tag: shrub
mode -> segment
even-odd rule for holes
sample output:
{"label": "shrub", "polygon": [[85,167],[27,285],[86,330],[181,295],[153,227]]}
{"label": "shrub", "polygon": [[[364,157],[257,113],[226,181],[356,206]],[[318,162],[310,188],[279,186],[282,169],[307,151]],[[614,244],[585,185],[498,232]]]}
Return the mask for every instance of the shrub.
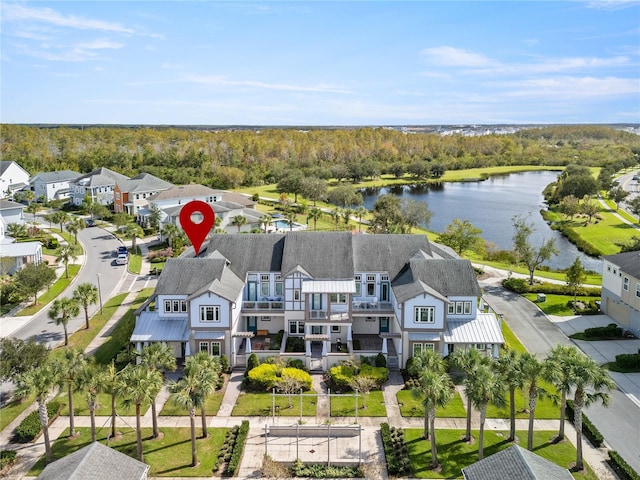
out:
{"label": "shrub", "polygon": [[17,453],[13,450],[4,450],[0,451],[0,471],[9,466],[13,464],[15,461]]}
{"label": "shrub", "polygon": [[404,431],[395,427],[390,427],[386,422],[381,424],[381,435],[387,464],[388,474],[394,476],[408,476],[411,472],[411,464],[406,454],[407,448],[404,437]]}
{"label": "shrub", "polygon": [[228,372],[230,368],[230,363],[229,358],[225,355],[227,354],[222,354],[220,358],[220,363],[222,372]]}
{"label": "shrub", "polygon": [[616,324],[612,323],[604,327],[594,327],[585,329],[584,334],[586,338],[615,338],[622,337],[623,333],[623,329]]}
{"label": "shrub", "polygon": [[260,390],[269,390],[275,387],[277,382],[283,377],[287,377],[294,378],[301,382],[303,390],[309,390],[312,385],[312,378],[308,373],[300,369],[288,367],[282,368],[276,364],[264,363],[253,369],[248,372],[248,380],[251,387]]}
{"label": "shrub", "polygon": [[287,366],[288,367],[289,367],[297,369],[304,371],[306,371],[306,367],[305,364],[302,360],[294,358],[288,359]]}
{"label": "shrub", "polygon": [[286,352],[292,353],[295,352],[305,352],[305,343],[303,337],[288,337],[287,342],[286,348]]}
{"label": "shrub", "polygon": [[49,249],[57,249],[59,246],[59,241],[55,238],[51,238],[47,240],[46,247]]}
{"label": "shrub", "polygon": [[304,464],[301,459],[296,459],[290,467],[290,474],[294,477],[317,478],[351,478],[360,477],[361,473],[359,467],[325,465],[319,464]]}
{"label": "shrub", "polygon": [[503,287],[507,289],[515,292],[520,294],[527,293],[529,289],[528,281],[522,278],[511,277],[506,279],[502,283]]}
{"label": "shrub", "polygon": [[284,335],[284,330],[280,330],[276,335],[273,340],[269,348],[271,350],[280,350],[282,344],[282,340]]}
{"label": "shrub", "polygon": [[[38,410],[35,410],[26,416],[15,430],[14,435],[14,441],[18,443],[27,443],[32,441],[38,436],[42,429],[41,423],[40,422]],[[55,400],[49,401],[46,406],[48,415],[50,422],[60,410],[61,406],[59,402]]]}
{"label": "shrub", "polygon": [[349,390],[350,388],[349,383],[351,378],[355,376],[357,372],[356,367],[350,365],[344,364],[333,366],[329,371],[329,377],[333,385],[336,390]]}
{"label": "shrub", "polygon": [[621,480],[640,480],[640,475],[615,451],[612,450],[607,453],[609,453],[609,457],[608,461],[607,461]]}
{"label": "shrub", "polygon": [[[567,295],[574,296],[574,292],[572,288],[565,284],[558,284],[546,282],[537,282],[533,285],[529,285],[527,279],[512,277],[503,281],[502,284],[505,288],[520,294],[529,293],[539,293],[563,295]],[[601,293],[601,289],[594,287],[579,287],[576,292],[578,296],[599,296]]]}
{"label": "shrub", "polygon": [[640,368],[640,352],[635,354],[624,354],[616,355],[615,360],[616,365],[621,368],[626,369],[636,369]]}
{"label": "shrub", "polygon": [[375,367],[384,367],[386,368],[387,363],[386,358],[383,353],[378,353],[378,354],[375,358]]}
{"label": "shrub", "polygon": [[254,353],[251,353],[247,361],[247,372],[249,372],[255,368],[260,365],[260,360],[258,356]]}
{"label": "shrub", "polygon": [[386,367],[382,367],[372,366],[364,364],[362,365],[358,374],[362,376],[366,376],[372,378],[379,387],[383,385],[388,379],[389,372]]}
{"label": "shrub", "polygon": [[236,475],[239,467],[249,430],[249,422],[244,420],[238,430],[229,460],[225,469],[223,475],[227,477],[232,477]]}

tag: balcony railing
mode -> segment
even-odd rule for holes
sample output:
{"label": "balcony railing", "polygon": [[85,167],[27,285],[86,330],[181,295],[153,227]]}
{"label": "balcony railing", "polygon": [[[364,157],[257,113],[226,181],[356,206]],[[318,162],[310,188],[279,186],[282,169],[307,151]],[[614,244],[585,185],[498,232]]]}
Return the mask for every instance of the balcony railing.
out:
{"label": "balcony railing", "polygon": [[242,309],[248,311],[264,312],[265,311],[284,311],[284,301],[280,300],[260,300],[258,301],[242,301]]}
{"label": "balcony railing", "polygon": [[352,301],[352,309],[353,313],[368,313],[373,312],[392,311],[393,307],[391,302],[367,301]]}
{"label": "balcony railing", "polygon": [[325,310],[309,310],[309,320],[319,320],[342,321],[348,321],[350,318],[348,312],[342,311],[336,312],[332,312]]}

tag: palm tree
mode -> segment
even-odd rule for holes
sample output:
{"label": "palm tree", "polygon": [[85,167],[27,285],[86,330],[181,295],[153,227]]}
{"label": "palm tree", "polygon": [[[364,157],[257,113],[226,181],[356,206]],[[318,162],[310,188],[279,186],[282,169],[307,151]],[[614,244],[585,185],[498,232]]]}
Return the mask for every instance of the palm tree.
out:
{"label": "palm tree", "polygon": [[571,390],[574,383],[572,366],[575,358],[581,354],[574,345],[556,345],[550,352],[545,361],[546,375],[551,382],[561,393],[560,412],[560,423],[559,427],[558,440],[564,439],[565,435],[565,421],[566,403],[567,395]]}
{"label": "palm tree", "polygon": [[70,318],[79,315],[80,307],[78,303],[75,299],[67,297],[62,297],[55,300],[54,301],[48,313],[49,318],[53,320],[56,325],[63,325],[65,340],[64,346],[68,346],[68,331],[67,326]]}
{"label": "palm tree", "polygon": [[44,439],[47,463],[51,462],[52,456],[48,425],[47,399],[54,388],[58,386],[59,376],[58,364],[55,362],[47,362],[35,368],[30,369],[17,377],[15,394],[16,398],[22,399],[31,395],[35,395],[38,406],[39,417],[42,428]]}
{"label": "palm tree", "polygon": [[515,438],[515,390],[523,388],[524,382],[521,372],[520,365],[521,361],[519,352],[513,350],[509,350],[499,356],[497,363],[497,370],[502,376],[509,391],[510,423],[510,432],[508,440],[512,442]]}
{"label": "palm tree", "polygon": [[14,238],[22,238],[28,236],[28,231],[25,225],[20,223],[10,223],[7,227],[6,231],[8,235]]}
{"label": "palm tree", "polygon": [[[470,348],[466,350],[455,350],[449,357],[453,367],[462,370],[464,374],[468,377],[473,374],[473,373],[477,367],[483,364],[488,364],[488,358],[475,348]],[[471,441],[471,400],[467,394],[467,407],[466,432],[465,441]]]}
{"label": "palm tree", "polygon": [[67,385],[70,433],[69,436],[72,437],[76,435],[74,420],[74,416],[73,393],[75,388],[79,386],[79,380],[87,366],[87,360],[80,348],[71,348],[64,351],[64,355],[62,359],[60,368],[61,374],[61,380]]}
{"label": "palm tree", "polygon": [[203,395],[197,373],[197,369],[193,369],[176,383],[170,384],[171,397],[171,401],[176,405],[189,411],[191,435],[192,459],[191,467],[198,466],[196,435],[195,422],[196,408],[204,408],[204,404],[206,399]]}
{"label": "palm tree", "polygon": [[605,368],[599,365],[591,358],[583,354],[579,354],[571,359],[572,367],[571,379],[573,379],[575,388],[573,401],[574,407],[574,422],[576,433],[576,448],[577,452],[576,463],[576,470],[584,470],[582,442],[582,413],[583,409],[600,400],[605,407],[609,405],[610,398],[607,392],[615,387],[615,384],[605,369]]}
{"label": "palm tree", "polygon": [[[91,434],[92,442],[96,442],[96,435],[95,412],[98,406],[98,394],[106,391],[107,387],[106,368],[102,365],[93,362],[89,362],[81,373],[79,379],[80,388],[85,392],[90,415],[91,427]],[[89,357],[93,359],[96,357]]]}
{"label": "palm tree", "polygon": [[529,421],[528,430],[527,449],[531,451],[533,448],[533,431],[535,412],[538,397],[546,396],[547,392],[538,385],[544,378],[545,369],[542,363],[531,353],[526,352],[521,354],[520,365],[520,373],[522,377],[524,387],[527,389],[529,401]]}
{"label": "palm tree", "polygon": [[128,225],[125,231],[125,235],[130,238],[131,238],[132,242],[132,254],[137,254],[136,240],[144,235],[144,233],[142,229],[139,225],[135,224],[130,224],[132,225]]}
{"label": "palm tree", "polygon": [[247,222],[247,218],[242,215],[238,215],[233,218],[233,219],[231,223],[232,225],[237,227],[238,231],[238,234],[240,231],[242,226],[244,226]]}
{"label": "palm tree", "polygon": [[264,214],[260,219],[260,224],[263,229],[263,232],[266,233],[267,231],[268,226],[270,225],[273,220],[272,216],[268,214]]}
{"label": "palm tree", "polygon": [[25,209],[28,213],[32,213],[33,217],[32,221],[35,226],[36,223],[36,214],[40,208],[39,204],[35,203],[30,203]]}
{"label": "palm tree", "polygon": [[83,218],[75,217],[67,224],[67,231],[74,235],[74,243],[77,244],[77,235],[79,231],[86,228],[86,224]]}
{"label": "palm tree", "polygon": [[320,219],[322,215],[322,210],[319,208],[313,207],[308,211],[307,218],[313,220],[314,224],[314,231],[318,230],[317,229],[317,223],[318,219]]}
{"label": "palm tree", "polygon": [[503,406],[505,402],[504,398],[505,388],[505,383],[501,376],[488,364],[480,364],[465,380],[465,392],[473,405],[480,413],[479,447],[478,448],[478,460],[483,460],[484,429],[486,417],[486,409],[488,404],[493,404],[499,406]]}
{"label": "palm tree", "polygon": [[173,247],[173,242],[175,238],[179,235],[180,229],[174,224],[169,223],[165,224],[161,231],[162,235],[166,236],[168,241],[169,247]]}
{"label": "palm tree", "polygon": [[125,406],[135,405],[136,417],[137,452],[138,460],[143,461],[142,435],[141,428],[141,405],[154,402],[156,396],[162,387],[163,381],[162,375],[159,371],[146,368],[145,366],[129,364],[122,371],[122,383],[119,389],[119,394],[124,398],[123,402]]}
{"label": "palm tree", "polygon": [[[193,375],[197,380],[201,394],[205,399],[214,392],[217,386],[221,369],[220,363],[217,358],[211,356],[206,352],[198,352],[197,354],[188,358],[185,364],[184,369],[185,375]],[[208,436],[206,416],[205,406],[204,401],[201,406],[201,415],[203,438]]]}
{"label": "palm tree", "polygon": [[116,398],[122,387],[122,383],[123,379],[120,371],[117,370],[113,361],[106,369],[104,373],[104,392],[111,396],[111,433],[109,438],[113,438],[117,436],[116,423],[117,412],[116,409]]}
{"label": "palm tree", "polygon": [[[171,348],[166,343],[155,343],[151,345],[144,347],[141,354],[141,364],[152,370],[161,371],[176,371],[176,359]],[[151,402],[153,431],[153,438],[158,438],[159,436],[155,401]]]}
{"label": "palm tree", "polygon": [[64,263],[65,269],[65,277],[69,279],[68,270],[68,263],[77,261],[79,250],[75,245],[65,244],[58,247],[56,261]]}
{"label": "palm tree", "polygon": [[63,211],[57,211],[52,214],[52,219],[54,223],[58,223],[60,226],[60,232],[62,232],[64,223],[65,223],[70,219],[69,214]]}
{"label": "palm tree", "polygon": [[360,206],[356,208],[355,213],[355,214],[358,219],[358,231],[361,232],[362,220],[367,213],[369,212],[365,207],[361,206]]}
{"label": "palm tree", "polygon": [[86,329],[89,329],[89,322],[88,307],[92,304],[98,303],[99,297],[99,293],[97,287],[90,283],[86,282],[79,285],[78,286],[73,293],[73,298],[83,307],[85,315],[85,319]]}
{"label": "palm tree", "polygon": [[330,214],[334,221],[335,225],[335,230],[337,231],[341,216],[342,209],[340,207],[336,207],[335,209],[330,212]]}
{"label": "palm tree", "polygon": [[293,208],[291,208],[286,210],[284,215],[286,220],[290,223],[289,224],[290,231],[292,231],[293,227],[293,223],[295,222],[297,218],[297,214]]}
{"label": "palm tree", "polygon": [[[446,365],[442,356],[431,350],[426,350],[413,357],[411,364],[408,364],[408,373],[410,377],[418,379],[427,370],[439,372],[442,371],[446,371]],[[429,438],[429,421],[428,412],[425,407],[424,428],[423,439],[428,440]],[[422,398],[424,394],[422,387],[415,387],[411,393],[416,398]]]}

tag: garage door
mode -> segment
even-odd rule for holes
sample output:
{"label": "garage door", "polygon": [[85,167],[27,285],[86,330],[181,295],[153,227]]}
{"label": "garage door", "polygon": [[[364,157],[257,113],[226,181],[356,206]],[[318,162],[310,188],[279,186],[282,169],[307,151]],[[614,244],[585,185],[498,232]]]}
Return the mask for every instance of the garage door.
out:
{"label": "garage door", "polygon": [[630,309],[622,304],[623,303],[618,303],[607,297],[606,313],[607,315],[621,325],[624,329],[629,329],[630,321]]}

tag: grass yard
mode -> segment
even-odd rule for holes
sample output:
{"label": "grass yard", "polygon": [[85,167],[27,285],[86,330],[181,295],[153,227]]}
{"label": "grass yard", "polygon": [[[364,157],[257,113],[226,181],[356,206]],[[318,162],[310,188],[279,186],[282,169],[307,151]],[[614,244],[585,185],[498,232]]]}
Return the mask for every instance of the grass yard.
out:
{"label": "grass yard", "polygon": [[[86,395],[82,392],[78,391],[73,394],[74,410],[75,416],[90,416]],[[98,396],[98,407],[96,410],[96,417],[102,416],[106,417],[111,415],[111,395],[101,392]],[[123,405],[123,401],[120,397],[116,397],[116,413],[121,416],[135,416],[135,405],[131,405],[128,409]],[[68,396],[65,389],[65,393],[59,394],[56,398],[60,403],[65,405],[60,414],[62,416],[69,416],[68,400]],[[140,414],[144,415],[149,408],[149,405],[142,405]],[[95,424],[99,425],[104,423],[97,419]],[[122,423],[118,418],[117,423]]]}
{"label": "grass yard", "polygon": [[134,311],[154,292],[152,287],[141,290],[127,312],[118,322],[107,341],[100,346],[96,351],[94,355],[98,363],[108,365],[121,349],[124,346],[128,344],[135,325],[135,318]]}
{"label": "grass yard", "polygon": [[502,333],[505,340],[505,347],[509,349],[514,350],[520,353],[523,353],[527,351],[526,349],[519,340],[513,333],[504,320],[503,320],[501,325],[502,329]]}
{"label": "grass yard", "polygon": [[[397,398],[402,417],[424,417],[424,409],[422,404],[423,398],[414,398],[410,390],[402,390],[397,393]],[[456,392],[454,397],[445,408],[436,408],[436,417],[441,418],[466,418],[466,411],[461,396]]]}
{"label": "grass yard", "polygon": [[[551,398],[539,398],[536,403],[536,408],[534,418],[539,419],[560,419],[560,406],[555,404]],[[516,418],[529,419],[528,408],[528,392],[526,397],[521,390],[515,390]],[[505,396],[506,403],[505,407],[499,407],[489,404],[486,411],[487,418],[498,418],[509,419],[509,407],[508,405],[509,397],[508,392]],[[551,384],[543,383],[542,387],[551,395],[556,395],[556,390]]]}
{"label": "grass yard", "polygon": [[[163,437],[155,440],[151,439],[152,430],[146,427],[142,432],[144,462],[150,465],[149,477],[211,477],[214,465],[228,429],[224,428],[208,428],[209,435],[207,439],[197,438],[197,451],[200,464],[196,467],[191,467],[191,445],[189,428],[160,428]],[[61,458],[89,444],[91,437],[91,432],[89,428],[79,428],[80,435],[75,438],[68,438],[68,429],[52,444],[52,451],[54,460]],[[123,435],[119,438],[109,440],[108,446],[136,459],[136,433],[134,429],[120,429]],[[38,476],[45,467],[45,460],[42,456],[29,472],[28,476]],[[110,432],[108,428],[98,430],[98,441],[107,445],[106,435]],[[201,429],[197,429],[196,434],[201,436]]]}
{"label": "grass yard", "polygon": [[136,253],[131,252],[129,256],[128,269],[131,273],[136,274],[140,274],[142,266],[142,258],[139,247],[136,247]]}
{"label": "grass yard", "polygon": [[[358,417],[385,417],[387,414],[382,391],[376,390],[366,394],[366,408],[362,408],[362,394],[358,399]],[[352,393],[338,396],[332,396],[330,409],[331,417],[355,417],[355,395]]]}
{"label": "grass yard", "polygon": [[[469,255],[469,257],[474,264],[484,265],[521,274],[528,275],[529,273],[527,268],[510,264],[498,263],[500,262],[487,261],[477,257],[477,255]],[[566,281],[566,276],[565,272],[558,272],[542,270],[535,270],[535,277],[545,278],[557,280],[564,282]],[[602,282],[602,278],[600,274],[591,274],[586,276],[585,285],[601,286]]]}
{"label": "grass yard", "polygon": [[[464,435],[464,430],[438,430],[436,436],[438,448],[438,459],[442,466],[442,470],[437,472],[429,469],[431,458],[430,442],[422,439],[422,429],[405,429],[405,437],[409,452],[409,458],[412,464],[415,478],[437,478],[442,479],[461,478],[461,469],[475,463],[477,460],[478,444],[469,444],[460,440]],[[554,444],[548,442],[557,433],[554,431],[534,431],[534,453],[564,468],[569,468],[575,463],[576,451],[572,444],[568,441]],[[484,454],[485,458],[514,444],[506,441],[507,432],[492,431],[485,429],[484,436]],[[574,478],[585,480],[597,480],[597,476],[587,466],[587,471],[583,473],[574,473]],[[527,431],[516,431],[520,446],[526,445]],[[473,436],[477,439],[479,431],[472,431]]]}
{"label": "grass yard", "polygon": [[66,278],[64,272],[58,280],[56,280],[50,288],[38,298],[38,305],[31,305],[23,309],[17,313],[17,316],[30,316],[35,314],[41,310],[44,306],[58,297],[70,284],[78,273],[81,267],[80,265],[76,265],[68,264],[69,278]]}
{"label": "grass yard", "polygon": [[[208,396],[205,405],[205,412],[207,416],[214,416],[218,413],[224,394],[224,389],[223,389]],[[185,416],[189,415],[188,410],[177,407],[169,399],[164,405],[159,415],[164,416]],[[200,415],[200,409],[197,409],[197,415]]]}
{"label": "grass yard", "polygon": [[7,426],[10,423],[19,415],[31,405],[32,405],[35,400],[35,396],[30,396],[22,400],[14,400],[7,403],[4,407],[0,408],[0,431],[4,430]]}
{"label": "grass yard", "polygon": [[[271,393],[243,393],[240,394],[232,411],[232,416],[272,416],[273,396]],[[300,415],[300,402],[299,395],[292,396],[292,407],[289,407],[288,399],[283,396],[275,396],[275,416],[288,416],[295,417]],[[303,396],[303,401],[302,416],[316,416],[316,410],[317,398],[315,392],[306,392]]]}
{"label": "grass yard", "polygon": [[[566,316],[577,315],[571,308],[567,307],[567,302],[572,301],[574,297],[570,295],[566,295],[546,294],[546,301],[542,302],[537,302],[537,293],[530,293],[522,295],[526,298],[534,303],[547,315]],[[578,296],[577,301],[586,303],[598,301],[602,298],[598,296]]]}

